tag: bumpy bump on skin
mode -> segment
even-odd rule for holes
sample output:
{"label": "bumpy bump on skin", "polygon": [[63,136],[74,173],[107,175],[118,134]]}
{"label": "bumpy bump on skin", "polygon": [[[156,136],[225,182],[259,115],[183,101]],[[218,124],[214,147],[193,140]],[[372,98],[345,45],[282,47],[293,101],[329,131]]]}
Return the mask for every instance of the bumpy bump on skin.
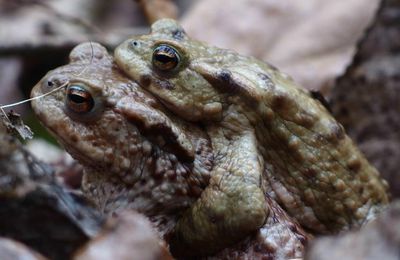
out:
{"label": "bumpy bump on skin", "polygon": [[[274,193],[279,203],[304,226],[318,233],[338,232],[363,223],[388,203],[385,185],[374,167],[370,165],[345,133],[343,127],[334,120],[324,105],[324,99],[316,93],[311,93],[296,86],[290,78],[269,65],[250,57],[242,56],[231,51],[209,46],[204,43],[187,38],[176,40],[171,33],[181,27],[174,20],[161,20],[154,24],[151,34],[135,37],[121,44],[115,51],[116,61],[131,78],[137,79],[152,69],[151,65],[144,68],[141,64],[150,64],[149,59],[152,46],[162,43],[172,45],[178,52],[183,61],[167,78],[175,85],[171,92],[153,85],[143,86],[165,103],[169,104],[168,109],[188,120],[192,119],[190,115],[181,111],[191,111],[196,115],[195,120],[205,125],[213,144],[219,139],[210,135],[210,129],[217,127],[225,130],[223,143],[227,146],[240,136],[253,131],[256,139],[257,153],[262,159],[262,165],[270,165],[268,170],[264,169],[260,174],[267,184],[263,189],[269,190]],[[222,105],[221,117],[211,118],[204,110],[204,106],[216,100]],[[127,47],[132,39],[144,43],[141,48],[129,51]],[[165,76],[153,72],[157,79]],[[183,92],[185,96],[184,100],[180,98]],[[241,121],[234,119],[242,117]],[[191,92],[184,92],[188,88]]]}
{"label": "bumpy bump on skin", "polygon": [[[115,60],[121,70],[139,83],[141,88],[120,73],[103,47],[96,44],[79,45],[71,54],[71,64],[50,72],[34,89],[31,95],[36,96],[67,82],[83,84],[93,96],[96,110],[83,115],[64,109],[65,91],[61,90],[34,102],[33,107],[41,120],[75,158],[85,166],[83,189],[105,213],[116,213],[125,208],[134,208],[148,215],[170,243],[170,247],[175,255],[184,257],[210,255],[254,235],[260,236],[265,253],[283,258],[298,257],[303,248],[302,241],[306,239],[297,223],[314,233],[334,233],[365,223],[387,205],[386,185],[322,104],[306,91],[296,86],[290,78],[275,68],[253,58],[240,55],[232,51],[209,46],[189,38],[175,21],[168,19],[155,22],[150,34],[132,38],[121,44],[115,51]],[[170,71],[158,71],[152,63],[152,54],[160,44],[172,46],[179,56],[179,63]]]}
{"label": "bumpy bump on skin", "polygon": [[[193,203],[207,184],[213,163],[212,150],[207,136],[195,126],[182,121],[162,109],[157,100],[122,75],[114,65],[111,58],[103,47],[95,43],[86,43],[78,46],[71,53],[71,63],[49,72],[32,90],[32,96],[40,95],[69,82],[83,86],[91,92],[99,109],[83,114],[74,114],[65,107],[66,92],[63,88],[43,98],[32,101],[32,106],[41,121],[74,158],[81,162],[85,168],[83,190],[105,214],[117,213],[126,208],[133,208],[149,216],[158,227],[161,235],[168,234],[174,227],[177,217],[170,212],[183,210]],[[159,133],[169,143],[162,142],[156,138]],[[132,117],[139,112],[143,112],[142,117]],[[95,56],[89,55],[93,49]]]}

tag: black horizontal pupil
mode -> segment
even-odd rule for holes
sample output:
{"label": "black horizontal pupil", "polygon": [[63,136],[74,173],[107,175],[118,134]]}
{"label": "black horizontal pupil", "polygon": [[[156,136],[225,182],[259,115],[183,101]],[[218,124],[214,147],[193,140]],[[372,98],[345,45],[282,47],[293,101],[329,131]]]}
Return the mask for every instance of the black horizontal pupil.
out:
{"label": "black horizontal pupil", "polygon": [[84,97],[80,95],[76,94],[75,94],[71,93],[73,94],[68,94],[68,96],[69,100],[75,103],[83,103],[87,101],[88,100]]}
{"label": "black horizontal pupil", "polygon": [[155,56],[155,60],[159,62],[164,63],[172,62],[176,60],[174,56],[173,56],[169,53],[157,53]]}
{"label": "black horizontal pupil", "polygon": [[76,86],[72,85],[74,86],[70,86],[67,95],[69,100],[75,103],[80,104],[88,101],[89,97],[87,91],[80,86]]}
{"label": "black horizontal pupil", "polygon": [[73,85],[68,88],[67,93],[67,106],[73,111],[79,113],[83,113],[91,111],[91,110],[94,106],[94,100],[90,93],[84,88],[78,85]]}

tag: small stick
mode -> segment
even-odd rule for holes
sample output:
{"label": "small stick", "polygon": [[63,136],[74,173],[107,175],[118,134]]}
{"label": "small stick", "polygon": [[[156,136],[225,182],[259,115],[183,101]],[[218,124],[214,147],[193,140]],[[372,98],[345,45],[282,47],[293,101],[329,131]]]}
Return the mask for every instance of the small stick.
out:
{"label": "small stick", "polygon": [[[38,96],[31,98],[27,99],[17,102],[5,105],[0,106],[1,111],[7,118],[4,108],[7,108],[15,106],[32,101],[33,100],[39,99],[57,91],[64,87],[68,85],[69,81],[66,82],[60,86],[48,92]],[[91,49],[91,57],[90,61],[88,65],[92,64],[94,56],[94,49],[91,41],[89,41]],[[86,71],[87,67],[87,66],[77,75],[78,76],[79,76]]]}
{"label": "small stick", "polygon": [[4,110],[2,109],[15,106],[35,100],[46,96],[66,86],[69,82],[65,82],[65,83],[58,87],[48,92],[38,96],[31,98],[27,99],[17,102],[1,106],[0,107],[0,108],[4,114]]}

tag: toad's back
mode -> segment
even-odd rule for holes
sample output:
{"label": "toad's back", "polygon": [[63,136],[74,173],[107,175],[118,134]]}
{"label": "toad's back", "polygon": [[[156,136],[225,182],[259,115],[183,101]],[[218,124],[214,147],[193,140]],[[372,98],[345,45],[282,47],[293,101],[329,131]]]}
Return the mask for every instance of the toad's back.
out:
{"label": "toad's back", "polygon": [[[220,49],[189,38],[175,21],[166,19],[154,23],[150,34],[132,38],[121,44],[115,51],[116,62],[125,72],[153,94],[174,113],[187,120],[199,122],[209,127],[209,134],[214,135],[216,128],[224,129],[224,138],[231,139],[249,134],[255,138],[253,152],[257,154],[262,173],[262,189],[272,194],[283,207],[304,226],[319,233],[336,232],[364,222],[387,203],[386,185],[374,167],[370,165],[345,133],[344,129],[330,114],[320,101],[313,98],[309,92],[300,88],[287,76],[271,66],[251,57],[246,57],[229,50]],[[217,138],[216,143],[224,142]]]}

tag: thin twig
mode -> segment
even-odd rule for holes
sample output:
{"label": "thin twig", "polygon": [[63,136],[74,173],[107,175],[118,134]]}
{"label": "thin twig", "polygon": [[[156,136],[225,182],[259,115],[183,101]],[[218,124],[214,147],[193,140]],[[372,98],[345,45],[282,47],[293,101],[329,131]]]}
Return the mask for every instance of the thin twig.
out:
{"label": "thin twig", "polygon": [[4,112],[4,110],[2,109],[15,106],[32,101],[33,100],[39,99],[57,91],[62,88],[66,86],[69,82],[66,82],[60,86],[48,92],[38,96],[31,98],[27,99],[17,102],[14,103],[1,106],[0,105],[0,109]]}

